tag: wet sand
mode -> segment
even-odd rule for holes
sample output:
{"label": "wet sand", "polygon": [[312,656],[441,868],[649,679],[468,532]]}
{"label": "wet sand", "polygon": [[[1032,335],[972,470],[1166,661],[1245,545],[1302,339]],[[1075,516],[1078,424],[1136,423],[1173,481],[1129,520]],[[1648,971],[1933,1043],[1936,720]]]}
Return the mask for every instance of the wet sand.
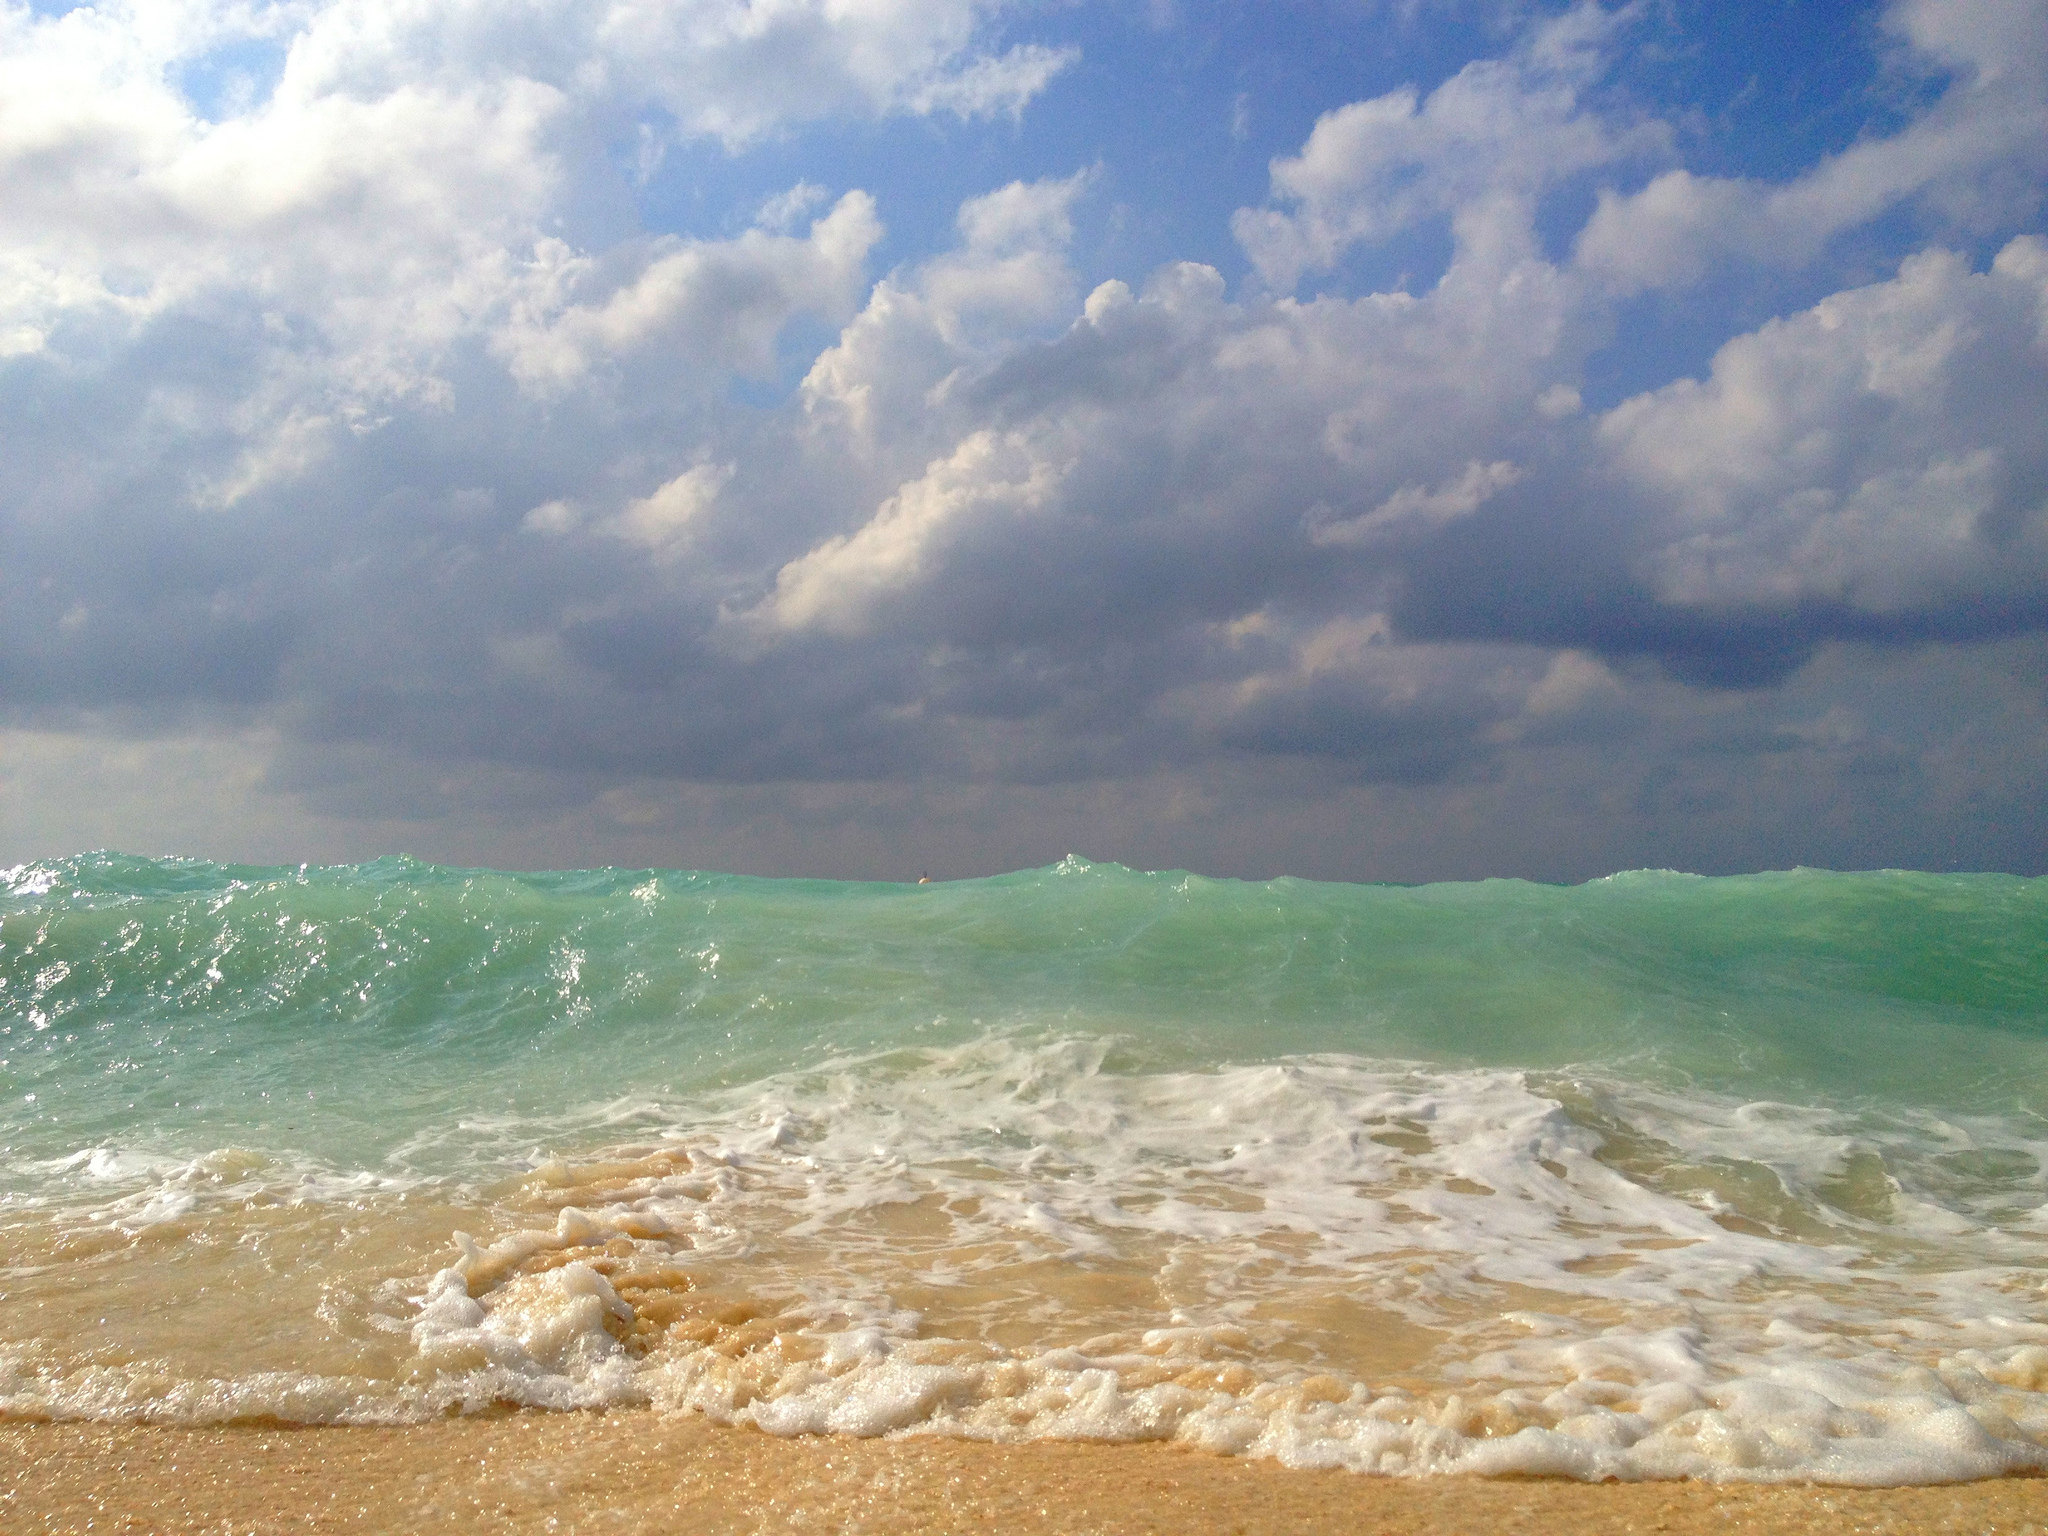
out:
{"label": "wet sand", "polygon": [[1302,1471],[1163,1445],[989,1445],[950,1440],[781,1439],[694,1419],[628,1411],[602,1414],[515,1414],[396,1428],[304,1428],[258,1425],[200,1428],[0,1422],[0,1530],[12,1536],[51,1532],[226,1533],[465,1531],[559,1533],[889,1532],[1312,1533],[1606,1536],[1610,1533],[1968,1532],[2048,1533],[2048,1479],[2011,1479],[1948,1487],[1869,1490],[1672,1483],[1591,1485],[1547,1480],[1391,1479]]}

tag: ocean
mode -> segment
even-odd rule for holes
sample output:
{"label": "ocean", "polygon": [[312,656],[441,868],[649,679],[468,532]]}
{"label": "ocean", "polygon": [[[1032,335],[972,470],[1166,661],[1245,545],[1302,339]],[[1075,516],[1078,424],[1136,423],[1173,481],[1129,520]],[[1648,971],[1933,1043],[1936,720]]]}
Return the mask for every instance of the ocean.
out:
{"label": "ocean", "polygon": [[1505,880],[1412,887],[1220,880],[1086,862],[932,885],[776,880],[668,870],[513,874],[386,859],[354,867],[260,868],[97,854],[0,870],[0,1418],[385,1423],[506,1410],[649,1406],[783,1434],[944,1435],[986,1440],[1169,1440],[1311,1468],[1879,1484],[1943,1482],[2048,1467],[2048,880],[1979,874],[1789,872],[1714,878],[1641,870],[1566,888]]}

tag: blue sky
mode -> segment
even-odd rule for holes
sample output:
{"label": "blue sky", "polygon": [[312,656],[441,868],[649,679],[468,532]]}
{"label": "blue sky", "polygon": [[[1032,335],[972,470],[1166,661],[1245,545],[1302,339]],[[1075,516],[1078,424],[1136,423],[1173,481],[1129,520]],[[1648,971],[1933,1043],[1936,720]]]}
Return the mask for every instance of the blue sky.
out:
{"label": "blue sky", "polygon": [[997,0],[186,0],[94,7],[0,4],[0,861],[101,846],[247,860],[360,859],[391,851],[493,865],[665,864],[866,877],[987,872],[1080,852],[1142,865],[1352,879],[1583,878],[1626,866],[2048,868],[2048,158],[2048,7],[2039,0],[1717,5],[1014,3]]}

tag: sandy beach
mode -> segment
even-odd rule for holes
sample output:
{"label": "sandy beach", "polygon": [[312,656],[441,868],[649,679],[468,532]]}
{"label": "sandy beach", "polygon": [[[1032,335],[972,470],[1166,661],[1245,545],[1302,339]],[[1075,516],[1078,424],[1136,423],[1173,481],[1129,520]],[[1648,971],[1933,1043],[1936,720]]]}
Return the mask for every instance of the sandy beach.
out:
{"label": "sandy beach", "polygon": [[0,1423],[0,1527],[13,1536],[62,1532],[228,1533],[465,1531],[591,1533],[812,1531],[1001,1532],[1495,1533],[1917,1532],[2020,1533],[2048,1531],[2048,1479],[2016,1478],[1952,1486],[1881,1489],[1669,1483],[1590,1485],[1550,1480],[1396,1479],[1302,1471],[1163,1445],[983,1444],[943,1439],[778,1438],[683,1417],[631,1411],[598,1414],[509,1414],[397,1428],[299,1428],[271,1425],[185,1428],[79,1423]]}

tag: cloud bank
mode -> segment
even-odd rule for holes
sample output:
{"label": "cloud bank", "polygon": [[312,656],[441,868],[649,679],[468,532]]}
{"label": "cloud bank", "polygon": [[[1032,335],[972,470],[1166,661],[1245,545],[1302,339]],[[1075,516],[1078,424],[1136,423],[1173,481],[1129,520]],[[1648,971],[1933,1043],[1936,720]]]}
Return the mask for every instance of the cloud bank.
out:
{"label": "cloud bank", "polygon": [[[1094,281],[1079,230],[1126,186],[1108,160],[992,183],[955,206],[924,249],[890,246],[908,194],[804,179],[696,228],[659,227],[644,193],[670,156],[731,165],[900,125],[1019,143],[1083,50],[995,4],[689,0],[575,6],[332,2],[0,11],[0,688],[12,854],[104,843],[261,858],[366,857],[392,846],[481,863],[695,863],[864,875],[1044,862],[1072,846],[1134,862],[1359,878],[1515,873],[1570,879],[1629,864],[2048,864],[2037,785],[2048,758],[2048,418],[2048,24],[2023,1],[1892,5],[1879,16],[1885,68],[1921,84],[1894,120],[1780,178],[1690,170],[1684,114],[1613,84],[1645,21],[1589,2],[1546,15],[1444,78],[1334,104],[1270,167],[1267,196],[1230,219],[1239,267],[1184,260]],[[1590,376],[1653,301],[1708,306],[1719,282],[1763,271],[1804,273],[1823,296],[1727,326],[1695,372],[1589,405]],[[1346,263],[1417,232],[1443,240],[1442,270],[1424,284],[1359,285]]]}

